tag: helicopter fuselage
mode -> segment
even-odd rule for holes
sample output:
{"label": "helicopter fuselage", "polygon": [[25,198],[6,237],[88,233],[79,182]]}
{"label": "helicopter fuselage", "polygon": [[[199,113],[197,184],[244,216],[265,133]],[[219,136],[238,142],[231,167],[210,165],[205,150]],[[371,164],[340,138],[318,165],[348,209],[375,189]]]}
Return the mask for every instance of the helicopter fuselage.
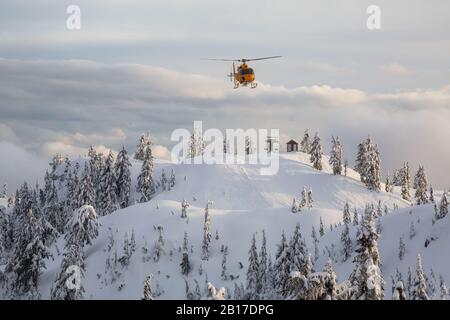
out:
{"label": "helicopter fuselage", "polygon": [[247,65],[249,64],[244,63],[240,64],[237,68],[237,70],[235,70],[234,63],[233,64],[233,69],[235,88],[239,87],[239,85],[246,86],[250,85],[252,88],[256,88],[255,75],[254,70]]}

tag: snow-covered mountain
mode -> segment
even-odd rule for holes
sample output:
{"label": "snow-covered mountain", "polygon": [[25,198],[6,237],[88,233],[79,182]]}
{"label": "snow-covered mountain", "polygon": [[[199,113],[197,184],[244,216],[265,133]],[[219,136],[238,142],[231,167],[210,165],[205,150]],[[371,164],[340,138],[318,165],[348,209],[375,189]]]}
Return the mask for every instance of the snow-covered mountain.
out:
{"label": "snow-covered mountain", "polygon": [[[167,173],[173,170],[176,177],[175,187],[170,190],[161,191],[149,202],[135,204],[99,218],[100,227],[99,235],[90,246],[85,247],[86,273],[82,281],[85,290],[84,299],[138,299],[142,297],[143,288],[146,276],[153,273],[153,288],[158,294],[158,299],[186,299],[186,281],[192,291],[195,287],[195,279],[203,291],[208,281],[219,287],[225,287],[232,298],[235,284],[245,283],[251,237],[255,234],[259,248],[263,229],[267,238],[267,249],[273,260],[283,230],[289,238],[298,223],[310,253],[314,254],[314,244],[311,237],[312,227],[318,232],[321,219],[326,233],[318,239],[319,257],[314,263],[315,270],[321,270],[331,255],[338,282],[346,280],[353,269],[352,258],[342,263],[341,242],[343,208],[347,201],[350,206],[352,217],[355,208],[361,216],[367,204],[380,205],[384,215],[376,220],[381,230],[379,248],[381,255],[381,269],[385,282],[385,298],[391,298],[391,276],[395,275],[397,269],[406,277],[409,267],[414,271],[418,252],[422,255],[427,274],[433,269],[436,276],[442,275],[446,282],[450,282],[450,260],[446,255],[446,246],[450,239],[449,216],[433,224],[434,210],[432,205],[412,206],[401,198],[397,189],[392,193],[369,191],[359,180],[359,174],[348,168],[347,176],[333,175],[325,157],[323,171],[315,170],[309,162],[309,155],[301,152],[280,154],[280,166],[278,174],[271,176],[263,176],[259,174],[260,165],[176,165],[161,161],[155,163],[154,177],[158,180],[163,170]],[[49,298],[51,288],[60,270],[64,240],[61,236],[52,248],[54,259],[46,260],[46,269],[41,277],[39,290],[43,298]],[[209,261],[201,260],[205,205],[212,200],[210,210],[212,239]],[[299,198],[304,186],[313,191],[313,207],[296,213],[291,212],[293,197]],[[188,276],[181,275],[181,269],[183,238],[186,231],[188,238],[189,258],[192,269]],[[128,264],[112,266],[124,253],[124,241],[131,241],[132,234],[137,244]],[[160,232],[162,226],[161,234],[164,240],[163,254],[157,263],[151,257]],[[223,253],[221,246],[228,246],[227,267],[228,280],[221,279]],[[141,161],[132,160],[132,177],[134,186],[141,165]],[[187,219],[181,218],[181,201],[188,200]],[[399,260],[399,240],[401,236],[405,245],[404,259]],[[357,227],[350,224],[350,236],[355,247]]]}

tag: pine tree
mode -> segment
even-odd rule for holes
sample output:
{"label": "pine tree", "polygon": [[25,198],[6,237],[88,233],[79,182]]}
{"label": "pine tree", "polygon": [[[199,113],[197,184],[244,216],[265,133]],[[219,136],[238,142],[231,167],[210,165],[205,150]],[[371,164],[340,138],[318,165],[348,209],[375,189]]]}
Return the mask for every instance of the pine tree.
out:
{"label": "pine tree", "polygon": [[407,300],[407,299],[403,283],[402,281],[398,281],[395,285],[393,294],[392,299],[395,300]]}
{"label": "pine tree", "polygon": [[65,235],[65,239],[68,245],[75,244],[79,245],[81,248],[85,245],[91,245],[93,241],[98,235],[98,231],[99,225],[97,219],[97,215],[94,208],[88,205],[85,205],[74,211],[73,215],[68,224],[68,230],[71,230]]}
{"label": "pine tree", "polygon": [[153,260],[154,262],[158,262],[160,258],[165,252],[164,250],[164,246],[165,242],[162,233],[163,229],[160,225],[158,228],[158,230],[159,236],[153,248],[153,254],[152,252]]}
{"label": "pine tree", "polygon": [[336,175],[340,175],[342,172],[342,146],[339,140],[339,137],[336,137],[332,136],[332,148],[330,154],[329,163],[333,170],[333,174]]}
{"label": "pine tree", "polygon": [[409,238],[411,239],[416,235],[415,226],[414,228],[414,223],[412,220],[410,224]]}
{"label": "pine tree", "polygon": [[267,242],[266,237],[264,229],[262,232],[262,241],[260,250],[259,255],[259,271],[258,269],[259,283],[258,293],[261,299],[262,298],[266,295],[267,284],[269,280],[268,279],[268,261],[267,246]]}
{"label": "pine tree", "polygon": [[307,206],[308,208],[312,208],[313,206],[313,201],[314,203],[313,196],[311,188],[308,189],[307,198]]}
{"label": "pine tree", "polygon": [[169,179],[168,185],[168,189],[169,191],[175,187],[176,181],[175,175],[173,170],[172,168],[171,173]]}
{"label": "pine tree", "polygon": [[311,145],[310,157],[310,161],[315,169],[320,170],[322,170],[322,148],[319,135],[316,132],[316,134],[313,141]]}
{"label": "pine tree", "polygon": [[300,231],[300,225],[297,223],[293,234],[290,240],[289,245],[290,271],[300,271],[303,275],[306,271],[307,256],[308,255],[306,245]]}
{"label": "pine tree", "polygon": [[434,192],[432,185],[430,183],[429,194],[429,200],[431,203],[435,203]]}
{"label": "pine tree", "polygon": [[419,253],[417,259],[416,276],[414,280],[414,286],[412,292],[412,300],[429,300],[426,283],[425,276],[422,264],[422,259],[420,255]]}
{"label": "pine tree", "polygon": [[405,162],[403,166],[399,172],[399,177],[401,189],[401,194],[403,199],[409,201],[411,200],[410,191],[410,179],[409,166],[408,162]]}
{"label": "pine tree", "polygon": [[419,205],[428,203],[428,197],[427,193],[428,185],[428,181],[426,175],[425,170],[423,166],[419,166],[419,168],[415,176],[414,180],[414,184],[413,186],[416,190],[415,192],[416,204]]}
{"label": "pine tree", "polygon": [[352,251],[352,243],[349,232],[349,227],[347,223],[344,223],[344,228],[341,234],[342,252],[342,258],[343,262],[345,262],[351,257]]}
{"label": "pine tree", "polygon": [[79,208],[85,205],[95,206],[96,201],[94,200],[96,199],[92,180],[91,179],[91,170],[90,170],[88,165],[86,163],[82,175],[81,183],[78,190],[76,209],[77,208]]}
{"label": "pine tree", "polygon": [[445,217],[448,213],[448,208],[449,204],[447,196],[447,192],[445,191],[442,196],[441,199],[439,206],[439,212],[438,219],[441,219]]}
{"label": "pine tree", "polygon": [[285,235],[284,230],[281,237],[281,241],[279,245],[277,245],[277,249],[275,258],[274,271],[274,280],[276,285],[276,289],[281,296],[284,296],[287,292],[287,286],[290,275],[291,270],[290,269],[290,254],[288,244],[287,244]]}
{"label": "pine tree", "polygon": [[392,186],[389,176],[389,172],[386,177],[385,184],[385,192],[388,192],[393,193],[393,184]]}
{"label": "pine tree", "polygon": [[189,204],[184,198],[181,204],[182,209],[181,214],[181,218],[187,218],[187,209],[189,206]]}
{"label": "pine tree", "polygon": [[160,184],[163,191],[166,191],[167,187],[168,180],[165,173],[164,169],[162,169],[161,177],[160,180]]}
{"label": "pine tree", "polygon": [[344,206],[343,215],[343,223],[346,224],[350,224],[351,222],[350,207],[347,201]]}
{"label": "pine tree", "polygon": [[443,277],[444,276],[440,275],[440,299],[443,300],[448,300],[448,298],[449,292]]}
{"label": "pine tree", "polygon": [[319,229],[319,233],[321,237],[324,235],[325,231],[324,232],[324,227],[323,222],[321,217],[320,216]]}
{"label": "pine tree", "polygon": [[84,276],[85,268],[84,257],[82,245],[81,243],[66,243],[65,250],[61,264],[60,271],[51,290],[51,294],[50,296],[52,300],[83,300],[84,288],[80,279]]}
{"label": "pine tree", "polygon": [[403,260],[403,258],[405,254],[406,249],[405,244],[403,240],[403,237],[400,237],[399,244],[399,260]]}
{"label": "pine tree", "polygon": [[148,133],[146,134],[142,134],[137,145],[137,148],[135,153],[134,156],[135,159],[138,160],[144,161],[146,159],[147,149],[150,148],[151,144],[151,140],[149,135]]}
{"label": "pine tree", "polygon": [[137,179],[138,181],[137,192],[141,194],[140,202],[146,202],[150,200],[155,192],[155,184],[153,178],[153,160],[152,151],[150,145],[146,150],[145,157],[142,166],[141,171]]}
{"label": "pine tree", "polygon": [[189,274],[191,270],[191,266],[189,261],[188,242],[188,236],[186,231],[184,234],[183,244],[182,261],[180,265],[181,267],[181,273],[186,276]]}
{"label": "pine tree", "polygon": [[221,268],[221,279],[225,281],[226,280],[228,280],[227,269],[226,264],[227,264],[228,246],[225,246],[223,253]]}
{"label": "pine tree", "polygon": [[323,272],[327,275],[326,279],[327,279],[324,284],[325,286],[325,291],[326,293],[325,300],[334,300],[336,296],[336,285],[337,287],[336,280],[336,275],[333,269],[332,263],[331,259],[329,259],[324,267]]}
{"label": "pine tree", "polygon": [[255,235],[252,236],[251,246],[249,250],[249,257],[248,261],[249,261],[247,273],[247,282],[246,286],[247,298],[250,300],[259,300],[258,289],[260,287],[259,266],[259,261],[257,252]]}
{"label": "pine tree", "polygon": [[38,286],[41,273],[46,267],[44,260],[52,256],[49,250],[43,241],[44,230],[44,226],[41,219],[38,219],[33,213],[31,209],[29,209],[22,221],[22,224],[16,235],[16,242],[12,259],[11,260],[7,269],[12,271],[14,275],[13,282],[13,287],[16,293],[20,295],[27,293],[31,290],[36,290]]}
{"label": "pine tree", "polygon": [[98,186],[99,192],[99,203],[98,210],[101,216],[107,215],[114,211],[114,210],[118,209],[116,195],[117,195],[116,186],[116,178],[114,168],[114,158],[112,152],[110,152],[107,157],[100,176],[100,185]]}
{"label": "pine tree", "polygon": [[355,207],[354,211],[353,220],[353,225],[356,226],[359,224],[359,219],[357,210]]}
{"label": "pine tree", "polygon": [[116,181],[116,191],[117,201],[121,208],[128,207],[130,203],[131,181],[131,171],[130,173],[131,164],[129,160],[128,154],[124,146],[118,154],[116,160],[114,169],[115,173]]}
{"label": "pine tree", "polygon": [[202,260],[208,260],[209,258],[210,252],[210,244],[212,236],[211,235],[211,220],[209,212],[210,207],[212,204],[211,200],[210,202],[209,200],[205,208],[204,229],[203,241],[202,246]]}
{"label": "pine tree", "polygon": [[295,197],[294,196],[293,201],[291,208],[291,212],[293,213],[297,213],[299,210],[299,206],[297,205]]}
{"label": "pine tree", "polygon": [[66,222],[66,218],[63,213],[63,208],[58,198],[58,193],[53,180],[47,185],[46,183],[45,198],[45,202],[43,210],[47,221],[51,224],[53,228],[57,230],[59,233],[63,233]]}
{"label": "pine tree", "polygon": [[143,296],[142,300],[154,300],[154,296],[152,287],[152,283],[153,275],[151,274],[149,274],[146,279],[145,281],[144,288]]}
{"label": "pine tree", "polygon": [[354,299],[377,300],[383,299],[384,293],[384,281],[379,267],[380,263],[380,259],[377,242],[379,236],[376,231],[373,220],[374,212],[373,206],[367,205],[361,227],[360,235],[357,241],[357,245],[354,270],[350,276],[350,282],[352,283],[354,290],[353,297]]}
{"label": "pine tree", "polygon": [[311,141],[309,131],[307,128],[304,133],[304,136],[300,144],[301,150],[301,151],[307,153],[308,155],[311,151]]}
{"label": "pine tree", "polygon": [[380,179],[380,156],[377,145],[372,143],[371,139],[369,136],[365,141],[361,142],[358,146],[358,152],[356,161],[355,170],[360,174],[360,178],[363,183],[371,190],[380,191],[381,186]]}

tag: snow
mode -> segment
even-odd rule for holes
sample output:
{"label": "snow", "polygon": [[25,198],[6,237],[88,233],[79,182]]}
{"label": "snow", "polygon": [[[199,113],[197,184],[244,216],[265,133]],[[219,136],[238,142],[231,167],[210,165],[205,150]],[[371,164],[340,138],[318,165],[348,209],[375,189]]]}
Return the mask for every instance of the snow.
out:
{"label": "snow", "polygon": [[[309,162],[309,156],[301,152],[280,154],[279,172],[272,176],[260,176],[260,165],[241,164],[229,165],[175,165],[165,161],[155,161],[154,181],[160,178],[163,168],[167,174],[174,170],[176,177],[176,185],[172,190],[159,193],[148,203],[138,203],[99,218],[100,226],[98,238],[85,248],[86,258],[86,273],[83,282],[85,299],[141,299],[147,274],[153,273],[153,291],[158,283],[163,292],[157,299],[186,299],[185,283],[180,266],[182,255],[178,248],[182,246],[184,232],[188,233],[189,247],[193,245],[194,253],[188,252],[192,270],[186,279],[193,291],[196,278],[203,292],[208,280],[217,288],[225,287],[227,293],[233,293],[234,282],[245,283],[251,237],[255,232],[258,250],[260,246],[262,230],[266,232],[268,253],[274,258],[276,245],[279,241],[283,230],[289,238],[298,222],[310,253],[314,254],[314,245],[310,235],[313,225],[318,231],[320,217],[324,223],[326,234],[319,239],[320,258],[315,264],[315,271],[321,271],[329,257],[323,250],[334,243],[337,259],[342,259],[339,252],[341,248],[340,237],[343,226],[339,226],[330,231],[329,225],[341,222],[344,205],[348,200],[352,218],[354,207],[362,214],[366,203],[387,205],[391,212],[381,218],[382,231],[379,242],[382,263],[381,270],[386,282],[385,289],[386,299],[391,297],[391,277],[398,267],[405,277],[409,266],[414,270],[418,252],[422,255],[426,273],[432,267],[436,275],[442,274],[446,282],[450,283],[450,260],[444,253],[450,240],[450,217],[439,220],[432,226],[434,211],[432,205],[411,206],[402,199],[397,189],[392,193],[369,191],[359,180],[359,175],[349,168],[347,177],[333,175],[327,156],[323,156],[323,171],[314,170]],[[131,257],[130,265],[118,268],[122,274],[114,283],[105,283],[105,260],[116,250],[121,256],[125,232],[130,236],[134,229],[137,249]],[[48,298],[51,286],[59,270],[62,258],[52,248],[55,259],[46,261],[47,267],[41,278],[40,289],[43,298]],[[214,201],[210,210],[212,238],[209,261],[201,261],[201,250],[203,235],[204,211],[207,201]],[[151,260],[144,262],[141,248],[146,245],[150,253],[159,235],[157,226],[163,226],[164,248],[165,253],[157,263]],[[291,213],[292,198],[300,196],[304,186],[312,188],[314,205],[311,209],[304,208],[298,213]],[[338,283],[345,282],[353,268],[352,257],[347,262],[333,261]],[[220,276],[222,260],[221,245],[228,246],[227,273],[239,279],[223,281]],[[132,160],[133,191],[142,162]],[[399,239],[402,235],[407,249],[403,260],[399,262],[398,253]],[[181,203],[183,199],[188,200],[187,219],[181,218]],[[106,249],[111,231],[114,235],[115,242],[110,254]],[[411,220],[415,223],[416,235],[410,240],[409,231]],[[350,236],[355,245],[356,227],[350,224]],[[61,236],[56,245],[63,252],[64,240]],[[435,239],[425,249],[424,242],[431,236]],[[204,274],[200,276],[198,270],[201,263]],[[215,239],[216,230],[219,230],[220,240]],[[392,211],[394,204],[401,209]],[[6,205],[5,200],[1,199],[0,205]],[[239,261],[245,266],[240,270]]]}

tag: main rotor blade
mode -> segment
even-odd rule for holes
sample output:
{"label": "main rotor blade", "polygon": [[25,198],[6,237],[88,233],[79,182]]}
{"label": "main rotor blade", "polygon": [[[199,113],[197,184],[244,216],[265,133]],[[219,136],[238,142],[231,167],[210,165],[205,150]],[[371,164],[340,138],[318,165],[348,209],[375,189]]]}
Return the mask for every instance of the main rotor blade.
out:
{"label": "main rotor blade", "polygon": [[235,62],[239,62],[242,60],[236,59],[214,59],[206,58],[202,58],[199,60],[203,60],[218,61],[227,61],[231,62],[231,61]]}
{"label": "main rotor blade", "polygon": [[283,56],[271,56],[269,57],[256,58],[248,59],[241,59],[247,61],[253,61],[262,60],[269,59],[280,58]]}

